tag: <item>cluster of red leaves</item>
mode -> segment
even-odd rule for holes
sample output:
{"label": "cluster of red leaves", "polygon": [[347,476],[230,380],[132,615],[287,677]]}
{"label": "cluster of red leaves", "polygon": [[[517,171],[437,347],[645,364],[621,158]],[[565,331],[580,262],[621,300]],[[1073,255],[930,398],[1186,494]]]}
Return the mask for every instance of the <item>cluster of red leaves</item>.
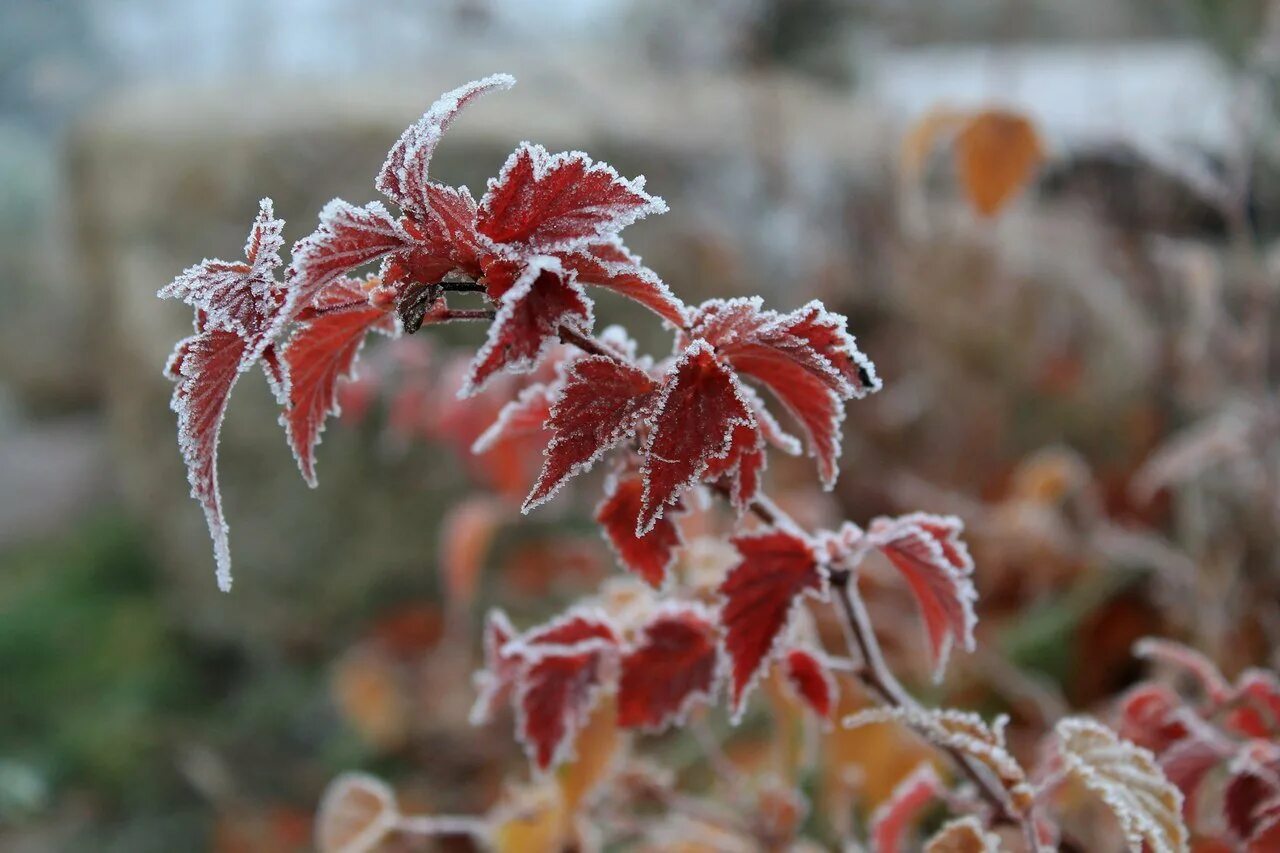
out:
{"label": "cluster of red leaves", "polygon": [[[578,607],[547,624],[518,635],[503,612],[491,611],[485,630],[485,669],[477,675],[478,697],[472,713],[473,724],[487,723],[505,703],[513,703],[517,719],[517,734],[533,763],[542,770],[571,757],[567,752],[602,694],[616,693],[619,727],[655,733],[682,722],[693,708],[713,702],[721,682],[721,653],[715,613],[697,602],[667,602],[654,608],[638,626],[626,631],[600,610]],[[834,706],[834,685],[819,656],[798,647],[790,652],[788,676],[798,694],[815,713],[827,718]]]}
{"label": "cluster of red leaves", "polygon": [[[693,602],[669,601],[658,607],[630,644],[617,644],[622,632],[612,627],[567,640],[562,626],[608,626],[608,620],[599,614],[588,620],[577,610],[518,639],[501,613],[491,618],[486,635],[486,665],[476,719],[485,721],[522,678],[520,664],[547,654],[541,646],[553,641],[583,666],[558,669],[553,676],[574,681],[575,688],[553,694],[567,704],[556,717],[558,727],[564,720],[584,720],[594,700],[594,688],[617,688],[621,725],[651,730],[662,729],[681,718],[693,702],[713,700],[723,679],[735,718],[742,716],[750,690],[775,661],[781,661],[786,680],[798,697],[820,717],[828,719],[836,702],[836,685],[821,655],[795,646],[792,628],[794,615],[806,596],[824,599],[829,595],[829,576],[834,566],[852,571],[873,548],[899,566],[918,597],[930,639],[944,637],[943,648],[957,639],[968,649],[973,643],[971,564],[954,519],[916,514],[897,519],[878,519],[866,534],[849,524],[838,534],[819,534],[819,545],[802,533],[774,528],[732,538],[740,557],[718,588],[720,603],[716,610]],[[570,732],[560,727],[539,728],[540,718],[517,697],[517,707],[523,715],[519,735],[544,767]],[[621,513],[628,521],[623,533],[629,537],[640,490],[638,478],[617,482],[598,514],[611,538],[610,516]],[[625,549],[636,542],[614,542],[626,563],[654,586],[658,567],[650,551],[640,551],[643,560],[629,561]],[[605,666],[593,656],[589,663],[572,644],[589,639],[595,656],[616,645],[616,663]],[[553,674],[537,669],[539,679]],[[546,694],[534,694],[543,703]]]}
{"label": "cluster of red leaves", "polygon": [[1193,683],[1195,696],[1189,699],[1165,684],[1147,681],[1131,689],[1119,702],[1117,729],[1121,736],[1153,752],[1167,776],[1184,795],[1184,817],[1204,849],[1242,849],[1256,853],[1280,849],[1280,680],[1269,670],[1249,669],[1231,684],[1208,659],[1193,650],[1169,641],[1144,639],[1137,647],[1138,654],[1173,668]]}
{"label": "cluster of red leaves", "polygon": [[[554,154],[528,142],[518,146],[477,203],[467,190],[428,179],[430,159],[444,131],[467,103],[514,81],[500,74],[457,89],[438,100],[393,146],[375,184],[400,211],[395,216],[378,201],[358,207],[337,199],[325,207],[317,230],[297,243],[283,282],[276,279],[283,228],[265,201],[241,264],[206,260],[160,292],[184,298],[197,308],[197,334],[181,343],[171,365],[183,452],[214,537],[223,587],[230,585],[226,529],[217,492],[216,447],[219,427],[235,377],[260,360],[285,407],[281,419],[305,480],[315,485],[315,448],[369,332],[397,335],[451,319],[491,319],[488,336],[459,379],[462,398],[527,373],[531,381],[507,392],[506,405],[451,409],[424,387],[407,394],[393,419],[417,422],[426,408],[452,412],[475,453],[543,447],[543,466],[523,505],[530,511],[610,451],[620,451],[595,517],[623,565],[656,589],[665,585],[682,538],[676,518],[691,490],[707,488],[726,496],[740,514],[757,507],[768,445],[797,454],[802,443],[785,432],[753,385],[766,390],[796,423],[828,489],[836,480],[844,405],[881,387],[873,366],[846,331],[846,320],[814,301],[788,313],[765,309],[759,297],[715,300],[688,309],[622,244],[618,233],[636,219],[666,210],[662,200],[580,152]],[[672,602],[630,635],[597,614],[578,611],[518,637],[502,616],[490,620],[478,720],[509,697],[517,706],[521,734],[535,763],[545,768],[559,758],[602,689],[617,690],[620,720],[627,727],[658,730],[681,718],[691,705],[714,696],[723,676],[735,714],[740,716],[753,683],[785,649],[784,673],[797,694],[823,717],[835,706],[834,686],[818,655],[792,648],[792,617],[806,595],[826,599],[832,571],[851,573],[876,550],[903,574],[919,604],[939,672],[952,645],[973,646],[972,567],[954,519],[917,514],[811,536],[781,525],[733,538],[741,557],[720,586],[718,609]],[[637,356],[635,344],[619,329],[592,338],[593,310],[586,283],[615,291],[651,309],[677,333],[673,354],[660,362]],[[446,299],[462,291],[480,294],[491,310],[456,312]]]}

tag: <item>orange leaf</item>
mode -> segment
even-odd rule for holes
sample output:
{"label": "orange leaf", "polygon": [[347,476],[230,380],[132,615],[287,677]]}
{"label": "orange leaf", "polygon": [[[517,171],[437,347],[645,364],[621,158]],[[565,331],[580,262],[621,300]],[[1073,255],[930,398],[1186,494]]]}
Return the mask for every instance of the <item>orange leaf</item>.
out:
{"label": "orange leaf", "polygon": [[569,837],[567,814],[559,791],[555,786],[544,785],[519,789],[509,801],[500,806],[495,822],[492,838],[492,849],[498,853],[523,853],[527,851],[561,850]]}
{"label": "orange leaf", "polygon": [[624,738],[617,725],[617,706],[613,696],[602,698],[576,739],[574,759],[560,768],[557,778],[566,814],[573,815],[588,802],[598,788],[612,773],[617,755],[624,745]]}
{"label": "orange leaf", "polygon": [[443,527],[439,566],[450,609],[455,612],[465,613],[470,609],[486,555],[492,542],[502,516],[498,503],[487,497],[473,497],[458,503],[446,516]]}
{"label": "orange leaf", "polygon": [[1033,124],[1026,117],[1008,111],[990,110],[974,114],[961,130],[956,140],[955,158],[958,175],[968,200],[980,215],[990,217],[998,213],[1008,201],[1030,182],[1045,156],[1041,140]]}

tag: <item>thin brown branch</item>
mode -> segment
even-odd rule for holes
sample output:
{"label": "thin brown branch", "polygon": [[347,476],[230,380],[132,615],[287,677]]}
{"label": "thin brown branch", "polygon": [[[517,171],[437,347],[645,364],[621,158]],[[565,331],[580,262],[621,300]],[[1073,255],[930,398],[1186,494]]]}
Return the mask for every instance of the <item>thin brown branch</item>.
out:
{"label": "thin brown branch", "polygon": [[[858,650],[865,665],[858,675],[863,684],[876,694],[884,704],[894,708],[921,709],[920,703],[903,688],[885,660],[863,601],[857,590],[853,575],[848,569],[832,569],[831,582],[849,636]],[[1003,787],[987,775],[976,761],[958,750],[948,747],[938,747],[948,754],[960,771],[972,781],[980,795],[993,807],[996,821],[1004,823],[1017,824],[1024,823],[1011,811]]]}
{"label": "thin brown branch", "polygon": [[431,316],[431,323],[435,324],[459,321],[493,321],[496,316],[496,309],[446,309]]}

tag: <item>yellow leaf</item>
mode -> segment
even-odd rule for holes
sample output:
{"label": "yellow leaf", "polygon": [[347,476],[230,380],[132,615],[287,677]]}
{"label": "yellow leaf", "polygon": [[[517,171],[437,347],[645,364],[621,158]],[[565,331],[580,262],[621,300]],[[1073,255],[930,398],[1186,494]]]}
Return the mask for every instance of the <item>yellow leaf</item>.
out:
{"label": "yellow leaf", "polygon": [[495,853],[530,853],[534,851],[557,851],[562,849],[569,837],[567,826],[570,822],[559,790],[556,786],[547,784],[518,789],[508,801],[499,807],[492,836],[492,846]]}
{"label": "yellow leaf", "polygon": [[993,216],[1031,180],[1045,156],[1041,140],[1035,128],[1027,118],[1015,113],[999,110],[989,110],[974,114],[957,135],[955,155],[958,175],[968,200],[977,212],[984,216]]}
{"label": "yellow leaf", "polygon": [[611,695],[601,699],[587,723],[578,734],[575,744],[575,760],[560,766],[557,777],[566,816],[574,815],[589,802],[594,792],[608,779],[616,765],[617,756],[624,745],[624,736],[618,727],[616,701]]}
{"label": "yellow leaf", "polygon": [[[850,729],[837,725],[822,735],[823,788],[826,808],[841,807],[856,795],[868,812],[888,798],[903,779],[923,762],[935,760],[934,750],[898,722],[886,722]],[[838,720],[872,705],[854,679],[848,675],[839,675],[839,700],[834,718]]]}
{"label": "yellow leaf", "polygon": [[1188,832],[1181,815],[1183,801],[1182,794],[1166,777],[1151,752],[1121,739],[1108,728],[1087,717],[1072,717],[1060,721],[1056,727],[1062,758],[1067,768],[1090,791],[1102,800],[1118,819],[1131,851],[1149,850],[1153,853],[1185,853],[1188,849]]}

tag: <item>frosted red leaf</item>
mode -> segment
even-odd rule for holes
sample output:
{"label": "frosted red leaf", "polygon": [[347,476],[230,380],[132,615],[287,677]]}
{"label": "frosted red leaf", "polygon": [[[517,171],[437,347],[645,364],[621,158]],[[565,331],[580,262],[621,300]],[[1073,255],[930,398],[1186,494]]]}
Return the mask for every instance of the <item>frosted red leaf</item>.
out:
{"label": "frosted red leaf", "polygon": [[846,319],[813,302],[787,315],[764,309],[759,297],[710,301],[691,312],[689,337],[705,339],[735,370],[764,384],[800,424],[808,442],[810,455],[816,457],[822,482],[829,488],[835,483],[840,446],[840,428],[844,415],[842,401],[865,396],[881,387],[871,363],[857,348],[855,340],[845,331]]}
{"label": "frosted red leaf", "polygon": [[786,654],[784,672],[787,682],[801,700],[820,718],[829,720],[837,698],[835,680],[824,662],[812,652],[804,649],[792,649]]}
{"label": "frosted red leaf", "polygon": [[1243,747],[1228,767],[1228,778],[1223,794],[1224,815],[1228,825],[1238,838],[1249,839],[1254,835],[1267,812],[1280,808],[1280,745],[1264,740],[1253,740]]}
{"label": "frosted red leaf", "polygon": [[912,826],[920,819],[925,808],[935,801],[945,789],[932,766],[928,764],[921,764],[896,786],[888,799],[879,806],[871,815],[870,836],[872,849],[881,853],[891,853],[911,849],[907,843]]}
{"label": "frosted red leaf", "polygon": [[618,721],[621,726],[656,731],[683,720],[688,711],[698,702],[710,703],[715,692],[718,664],[717,633],[711,614],[701,605],[686,603],[666,605],[645,625],[636,644],[622,657],[618,690]]}
{"label": "frosted red leaf", "polygon": [[636,536],[637,521],[642,505],[643,481],[633,473],[612,479],[605,498],[596,509],[595,519],[601,526],[604,535],[625,568],[640,577],[655,589],[662,587],[676,559],[676,551],[682,543],[681,535],[669,512],[644,536]]}
{"label": "frosted red leaf", "polygon": [[578,281],[612,290],[647,307],[677,328],[685,324],[685,306],[655,273],[640,262],[617,238],[594,242],[573,250],[557,253],[564,267],[576,273]]}
{"label": "frosted red leaf", "polygon": [[551,155],[541,145],[522,143],[511,155],[496,178],[490,180],[479,209],[478,231],[496,243],[520,245],[534,251],[564,250],[610,235],[647,214],[666,212],[666,203],[644,191],[644,178],[627,181],[608,165],[594,162],[583,152],[567,152]]}
{"label": "frosted red leaf", "polygon": [[551,497],[568,479],[589,468],[607,451],[632,435],[653,404],[656,384],[644,371],[605,356],[592,356],[573,361],[568,367],[562,388],[552,407],[547,425],[554,435],[545,450],[545,461],[539,478],[522,507],[526,512]]}
{"label": "frosted red leaf", "polygon": [[826,596],[826,576],[816,559],[809,543],[798,535],[782,530],[772,530],[764,533],[735,537],[732,541],[742,558],[730,571],[718,590],[723,600],[720,616],[724,650],[730,662],[730,692],[735,716],[741,716],[748,691],[780,644],[794,612],[805,594]]}
{"label": "frosted red leaf", "polygon": [[[193,498],[202,506],[213,542],[219,588],[229,590],[231,583],[228,531],[219,496],[216,464],[218,437],[229,397],[239,375],[254,365],[268,348],[285,319],[288,300],[285,289],[275,280],[275,271],[281,263],[278,253],[283,241],[283,221],[275,218],[270,198],[262,199],[245,245],[246,263],[209,260],[187,270],[158,292],[161,297],[182,299],[195,309],[195,334],[179,342],[165,367],[165,375],[176,383],[170,408],[178,415],[178,444],[186,465]],[[274,349],[266,370],[274,392],[281,394],[288,381],[281,373]]]}
{"label": "frosted red leaf", "polygon": [[252,353],[246,340],[233,332],[214,329],[183,339],[178,345],[166,368],[166,375],[176,383],[170,406],[178,416],[178,437],[180,450],[187,467],[192,496],[202,507],[214,546],[218,585],[224,591],[230,590],[231,580],[228,529],[222,509],[217,477],[217,448],[220,430],[229,397],[240,373],[252,363]]}
{"label": "frosted red leaf", "polygon": [[559,327],[564,326],[583,333],[589,332],[593,323],[592,305],[571,275],[564,273],[555,258],[535,258],[511,288],[503,294],[497,314],[490,327],[487,340],[474,358],[462,392],[466,396],[476,393],[496,375],[503,371],[515,373],[528,372],[536,367],[543,355],[557,339]]}
{"label": "frosted red leaf", "polygon": [[1242,674],[1235,685],[1231,701],[1233,707],[1226,720],[1226,727],[1250,737],[1263,738],[1280,738],[1280,683],[1272,673],[1259,669],[1250,669]]}
{"label": "frosted red leaf", "polygon": [[638,535],[646,533],[661,516],[664,508],[674,502],[688,486],[698,483],[714,460],[724,458],[731,450],[736,426],[755,428],[754,418],[732,371],[719,361],[711,347],[705,341],[695,341],[683,353],[671,370],[655,404],[651,430],[642,448],[644,462],[641,471],[645,484],[642,510],[636,526]]}
{"label": "frosted red leaf", "polygon": [[205,315],[201,331],[207,328],[231,332],[256,342],[273,334],[278,326],[285,299],[284,288],[276,281],[275,270],[282,264],[278,252],[283,244],[284,221],[274,217],[272,201],[268,198],[261,201],[244,249],[246,261],[236,262],[208,259],[186,270],[158,292],[161,298],[179,298]]}
{"label": "frosted red leaf", "polygon": [[959,538],[963,525],[958,518],[917,513],[893,519],[879,518],[873,521],[868,531],[868,542],[878,548],[903,575],[917,600],[926,629],[936,679],[941,677],[953,646],[958,643],[965,651],[972,651],[975,643],[973,631],[977,620],[974,607],[977,595],[972,579],[973,564],[966,547]]}
{"label": "frosted red leaf", "polygon": [[477,696],[470,713],[470,720],[473,725],[481,725],[490,722],[501,706],[511,699],[511,693],[520,664],[520,657],[505,648],[517,635],[505,613],[496,609],[490,611],[486,620],[483,637],[484,669],[476,673],[474,678]]}
{"label": "frosted red leaf", "polygon": [[481,95],[491,91],[511,88],[516,80],[508,74],[495,74],[457,88],[441,96],[416,123],[407,128],[391,150],[375,182],[376,188],[392,199],[406,212],[418,217],[426,216],[434,201],[430,195],[428,178],[430,161],[442,135],[461,110]]}
{"label": "frosted red leaf", "polygon": [[373,330],[395,333],[394,320],[385,312],[368,304],[362,281],[341,277],[330,283],[316,298],[313,307],[315,313],[295,330],[284,349],[283,358],[288,379],[288,406],[281,417],[287,436],[303,477],[310,486],[316,487],[315,452],[328,416],[340,414],[337,397],[338,382],[353,376],[355,362],[368,333]]}
{"label": "frosted red leaf", "polygon": [[603,672],[607,662],[605,656],[611,647],[605,640],[593,639],[566,646],[556,645],[531,657],[522,668],[517,681],[517,733],[530,759],[541,771],[568,758],[575,736],[586,722],[600,691]]}
{"label": "frosted red leaf", "polygon": [[1120,699],[1117,730],[1121,737],[1158,754],[1174,743],[1186,737],[1189,733],[1187,722],[1179,713],[1184,707],[1181,698],[1166,686],[1154,684],[1140,684],[1129,691]]}
{"label": "frosted red leaf", "polygon": [[525,646],[568,646],[593,640],[602,640],[614,644],[617,640],[616,633],[606,617],[601,613],[575,608],[552,622],[533,628],[521,638]]}
{"label": "frosted red leaf", "polygon": [[407,250],[413,245],[413,239],[395,218],[377,201],[360,208],[340,199],[333,199],[322,209],[317,230],[294,245],[292,265],[289,272],[289,284],[295,300],[295,310],[302,310],[310,306],[311,300],[328,284],[348,272],[392,253]]}
{"label": "frosted red leaf", "polygon": [[744,424],[736,424],[733,429],[729,451],[722,457],[710,460],[701,478],[710,483],[722,478],[732,505],[739,514],[744,513],[760,491],[762,474],[766,463],[765,444],[761,431],[755,427]]}
{"label": "frosted red leaf", "polygon": [[548,655],[614,647],[617,643],[617,634],[604,615],[584,609],[574,609],[549,623],[531,629],[523,635],[517,635],[504,613],[498,610],[491,611],[486,622],[484,639],[485,667],[476,677],[477,699],[471,713],[473,724],[487,722],[503,702],[510,698],[512,688],[523,679],[533,663]]}

